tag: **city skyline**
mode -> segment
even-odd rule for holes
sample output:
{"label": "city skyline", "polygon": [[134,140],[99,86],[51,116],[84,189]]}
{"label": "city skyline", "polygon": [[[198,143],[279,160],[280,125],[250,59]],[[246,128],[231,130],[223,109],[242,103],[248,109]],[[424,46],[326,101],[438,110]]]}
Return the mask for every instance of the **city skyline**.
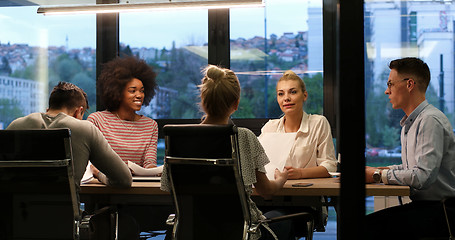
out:
{"label": "city skyline", "polygon": [[[95,14],[44,16],[36,13],[38,6],[28,7],[8,7],[0,8],[0,24],[3,28],[0,32],[0,44],[25,44],[42,47],[53,46],[66,46],[70,49],[89,47],[96,48],[96,18]],[[120,42],[135,47],[171,48],[174,41],[178,47],[194,44],[202,45],[207,42],[207,10],[193,10],[189,11],[160,11],[129,14],[120,14]],[[265,8],[241,8],[231,9],[230,16],[231,39],[248,38],[265,35],[264,18],[267,17],[267,38],[272,34],[280,35],[285,32],[291,32],[296,33],[308,30],[307,22],[308,18],[308,6],[317,7],[321,1],[302,1],[290,0],[285,2],[277,0],[268,0]],[[282,18],[284,11],[287,18]],[[137,32],[141,33],[139,38]]]}

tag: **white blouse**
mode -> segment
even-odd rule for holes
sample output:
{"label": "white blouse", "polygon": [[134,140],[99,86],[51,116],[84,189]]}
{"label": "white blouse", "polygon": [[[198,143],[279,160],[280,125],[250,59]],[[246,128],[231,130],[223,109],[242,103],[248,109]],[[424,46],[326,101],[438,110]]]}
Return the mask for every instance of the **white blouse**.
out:
{"label": "white blouse", "polygon": [[[303,168],[321,166],[325,167],[329,172],[333,172],[337,170],[337,161],[335,157],[335,151],[329,122],[323,115],[310,115],[304,112],[303,115],[299,130],[297,132],[294,143],[287,158],[285,166],[291,166],[297,168]],[[269,120],[262,128],[260,138],[265,133],[285,133],[284,122],[284,117],[279,119]]]}

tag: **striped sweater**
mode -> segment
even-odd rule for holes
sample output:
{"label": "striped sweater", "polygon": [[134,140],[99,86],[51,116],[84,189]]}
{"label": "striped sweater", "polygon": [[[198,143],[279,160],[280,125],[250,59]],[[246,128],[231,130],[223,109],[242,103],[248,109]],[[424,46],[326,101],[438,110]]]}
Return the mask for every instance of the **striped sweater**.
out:
{"label": "striped sweater", "polygon": [[153,119],[143,116],[138,121],[133,121],[121,120],[114,114],[109,111],[101,111],[90,114],[87,120],[88,120],[98,127],[115,152],[121,157],[124,162],[131,161],[143,167],[152,167],[156,166],[158,131],[158,125]]}

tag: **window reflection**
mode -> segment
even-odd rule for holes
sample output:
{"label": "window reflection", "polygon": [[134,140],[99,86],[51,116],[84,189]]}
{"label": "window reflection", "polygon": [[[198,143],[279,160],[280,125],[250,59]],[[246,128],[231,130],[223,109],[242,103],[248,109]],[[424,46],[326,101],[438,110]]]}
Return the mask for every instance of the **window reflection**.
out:
{"label": "window reflection", "polygon": [[89,95],[90,111],[96,110],[95,81],[95,15],[61,16],[45,16],[36,14],[37,7],[0,7],[0,24],[2,28],[0,34],[0,129],[6,128],[13,119],[34,112],[44,112],[47,106],[48,94],[59,81],[71,82],[82,88]]}
{"label": "window reflection", "polygon": [[453,125],[455,121],[454,114],[454,93],[455,89],[453,68],[454,64],[454,6],[452,1],[366,1],[365,6],[365,44],[366,50],[365,67],[366,119],[367,165],[373,166],[400,163],[401,148],[399,140],[401,127],[398,122],[405,114],[400,110],[393,110],[387,97],[384,93],[389,72],[388,63],[392,60],[404,57],[419,57],[429,65],[431,73],[431,80],[426,96],[427,100],[446,114]]}
{"label": "window reflection", "polygon": [[292,70],[296,73],[305,81],[309,95],[305,108],[305,112],[323,114],[323,78],[322,71],[323,67],[322,34],[322,1],[268,0],[264,9],[231,9],[231,68],[238,74],[242,87],[242,96],[239,109],[232,117],[241,118],[277,118],[282,114],[276,100],[275,86],[277,81],[286,70]]}
{"label": "window reflection", "polygon": [[208,53],[207,44],[208,23],[207,10],[195,10],[191,11],[176,10],[172,11],[159,11],[143,13],[120,13],[120,38],[122,54],[137,56],[152,66],[158,74],[157,78],[159,89],[149,106],[141,108],[141,113],[154,119],[169,118],[187,119],[192,118],[200,118],[201,114],[197,105],[198,99],[197,86],[200,82],[201,76],[201,69],[206,66]]}

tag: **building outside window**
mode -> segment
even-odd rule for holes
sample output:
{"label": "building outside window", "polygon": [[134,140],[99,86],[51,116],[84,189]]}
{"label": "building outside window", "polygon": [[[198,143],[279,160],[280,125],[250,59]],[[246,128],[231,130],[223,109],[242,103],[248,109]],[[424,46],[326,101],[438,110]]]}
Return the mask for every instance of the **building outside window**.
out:
{"label": "building outside window", "polygon": [[159,89],[149,106],[141,108],[141,113],[155,119],[183,119],[200,118],[201,114],[197,104],[198,95],[196,86],[200,84],[201,74],[201,69],[207,65],[208,9],[190,10],[156,11],[138,13],[121,13],[119,21],[120,28],[121,55],[133,55],[145,60],[158,73],[157,78]]}
{"label": "building outside window", "polygon": [[[238,74],[243,90],[240,109],[233,117],[240,118],[278,118],[281,113],[275,99],[275,87],[277,79],[286,70],[291,69],[305,79],[310,96],[306,107],[308,112],[322,114],[322,12],[321,1],[304,2],[268,0],[264,8],[230,9],[231,27],[231,68]],[[90,112],[95,110],[95,34],[96,18],[94,14],[53,16],[36,15],[36,5],[27,7],[0,7],[2,26],[8,26],[0,35],[0,44],[2,61],[0,66],[1,74],[4,78],[38,82],[39,89],[35,91],[33,103],[30,97],[19,101],[18,97],[2,95],[0,99],[13,102],[6,104],[9,108],[15,104],[19,104],[14,115],[11,110],[0,114],[4,127],[14,118],[45,109],[50,88],[60,81],[67,81],[77,84],[88,93],[91,107]],[[149,106],[142,109],[142,113],[153,118],[200,118],[202,114],[198,106],[197,86],[202,76],[200,71],[207,64],[208,46],[207,41],[208,10],[186,11],[160,11],[140,13],[121,13],[119,20],[121,55],[132,55],[146,60],[158,73],[159,90]],[[36,106],[33,109],[24,105]],[[247,20],[250,24],[242,24]],[[17,22],[18,16],[22,16]]]}
{"label": "building outside window", "polygon": [[65,81],[73,83],[82,88],[88,94],[90,106],[90,112],[95,111],[96,107],[95,78],[95,39],[95,15],[85,15],[45,16],[36,14],[37,6],[28,6],[26,7],[0,7],[0,24],[3,28],[0,32],[0,89],[0,129],[6,128],[13,119],[24,116],[33,112],[44,112],[48,104],[48,96],[53,87],[60,81]]}
{"label": "building outside window", "polygon": [[399,122],[404,115],[402,110],[393,110],[387,96],[384,93],[389,72],[388,64],[392,60],[405,57],[419,57],[428,64],[431,72],[431,80],[426,96],[427,100],[446,114],[453,126],[455,122],[455,86],[454,71],[455,61],[454,48],[455,40],[454,29],[455,21],[454,14],[455,6],[452,1],[367,1],[364,6],[365,16],[365,45],[366,49],[365,66],[365,84],[366,120],[367,165],[378,166],[401,163],[400,127]]}
{"label": "building outside window", "polygon": [[231,57],[231,69],[237,73],[242,86],[242,97],[239,109],[232,117],[247,118],[279,118],[282,113],[276,101],[276,94],[275,89],[277,81],[286,70],[292,70],[296,73],[305,81],[309,97],[305,106],[305,112],[323,115],[323,79],[322,0],[302,1],[284,0],[267,0],[264,8],[248,9],[232,9],[230,13]]}

